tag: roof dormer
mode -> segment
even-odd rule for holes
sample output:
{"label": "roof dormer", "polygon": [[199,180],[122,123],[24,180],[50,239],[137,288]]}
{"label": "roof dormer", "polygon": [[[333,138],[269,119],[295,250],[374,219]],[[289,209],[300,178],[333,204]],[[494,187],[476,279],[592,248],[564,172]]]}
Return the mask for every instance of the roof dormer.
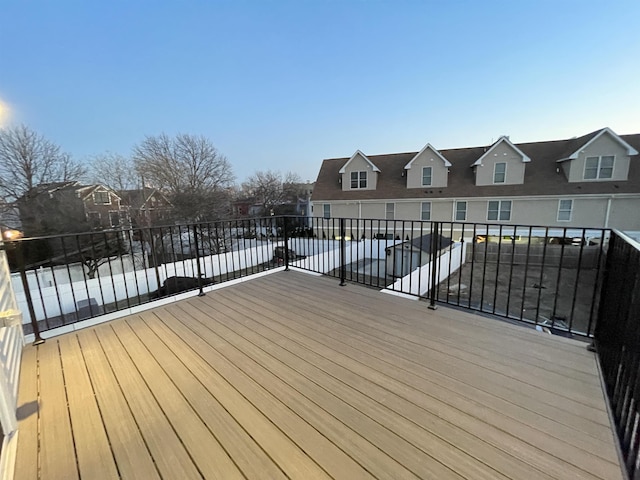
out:
{"label": "roof dormer", "polygon": [[343,191],[356,190],[375,190],[377,183],[377,176],[380,172],[379,168],[363,153],[358,149],[339,171]]}
{"label": "roof dormer", "polygon": [[488,149],[471,166],[475,169],[476,185],[493,185],[524,184],[525,165],[532,160],[515,145],[511,142],[507,136],[502,136]]}
{"label": "roof dormer", "polygon": [[447,187],[448,174],[451,163],[436,149],[429,143],[404,166],[407,179],[406,184],[407,188],[443,187]]}
{"label": "roof dormer", "polygon": [[639,152],[609,128],[602,129],[575,140],[576,144],[558,160],[569,182],[626,181],[628,177],[630,158]]}

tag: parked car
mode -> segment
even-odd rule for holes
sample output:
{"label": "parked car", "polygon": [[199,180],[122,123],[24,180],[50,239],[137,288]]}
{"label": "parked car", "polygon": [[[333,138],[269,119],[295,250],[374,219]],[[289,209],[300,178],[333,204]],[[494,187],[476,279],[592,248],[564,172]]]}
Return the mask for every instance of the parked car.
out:
{"label": "parked car", "polygon": [[[149,298],[159,298],[199,288],[200,285],[197,277],[173,276],[166,279],[158,290],[149,293]],[[210,285],[214,283],[214,279],[205,277],[201,279],[201,286]]]}
{"label": "parked car", "polygon": [[81,320],[91,318],[100,315],[104,313],[104,308],[99,304],[95,298],[87,298],[89,299],[78,300],[76,303],[78,320]]}

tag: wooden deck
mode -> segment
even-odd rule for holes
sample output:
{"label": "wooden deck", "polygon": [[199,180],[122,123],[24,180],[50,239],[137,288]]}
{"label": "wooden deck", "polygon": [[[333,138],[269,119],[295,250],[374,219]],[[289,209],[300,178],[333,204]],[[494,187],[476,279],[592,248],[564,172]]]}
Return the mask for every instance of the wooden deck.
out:
{"label": "wooden deck", "polygon": [[82,478],[173,479],[218,478],[222,479],[411,478],[440,479],[609,479],[622,478],[594,357],[584,344],[450,309],[428,310],[427,304],[384,294],[355,285],[339,287],[337,280],[294,272],[279,272],[77,332],[49,339],[43,346],[25,348],[21,376],[16,479],[65,479]]}

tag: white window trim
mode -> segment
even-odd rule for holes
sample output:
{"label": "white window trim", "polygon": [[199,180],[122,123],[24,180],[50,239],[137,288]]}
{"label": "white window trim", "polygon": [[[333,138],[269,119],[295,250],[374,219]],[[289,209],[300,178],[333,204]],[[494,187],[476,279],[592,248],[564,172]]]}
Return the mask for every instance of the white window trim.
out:
{"label": "white window trim", "polygon": [[[423,166],[422,169],[421,185],[424,186],[433,186],[433,167],[429,166]],[[429,184],[425,184],[424,181],[424,170],[426,169],[430,169],[431,171],[430,178],[430,182]]]}
{"label": "white window trim", "polygon": [[[487,213],[486,217],[488,222],[510,222],[512,217],[513,211],[513,201],[506,199],[504,200],[487,200]],[[493,220],[489,220],[489,207],[491,202],[498,202],[498,212],[497,219]],[[502,208],[502,204],[505,202],[510,202],[509,219],[505,220],[500,220],[500,215]]]}
{"label": "white window trim", "polygon": [[[463,222],[467,221],[467,212],[468,202],[466,201],[455,201],[454,206],[454,222]],[[465,204],[464,213],[464,219],[460,220],[459,221],[457,217],[458,211],[458,204],[461,204],[459,203],[463,203]]]}
{"label": "white window trim", "polygon": [[[582,180],[587,182],[596,181],[606,181],[613,180],[615,171],[616,159],[616,155],[590,155],[586,156],[585,155],[583,174]],[[601,178],[600,175],[602,157],[613,157],[613,160],[611,177],[605,178]],[[596,177],[587,179],[586,177],[587,161],[588,158],[598,158],[597,168],[596,173]]]}
{"label": "white window trim", "polygon": [[[420,220],[423,221],[431,221],[432,206],[432,202],[430,201],[424,201],[420,203]],[[429,218],[424,220],[423,216],[424,210],[423,206],[426,204],[430,205],[429,206],[428,212],[429,210]]]}
{"label": "white window trim", "polygon": [[[368,175],[366,170],[364,171],[354,171],[350,172],[349,185],[350,183],[350,189],[367,189],[368,185],[368,179],[369,181]],[[357,182],[356,187],[353,187],[351,181],[351,177],[354,173],[357,174]],[[360,187],[361,174],[362,174],[364,173],[365,186],[364,187]]]}
{"label": "white window trim", "polygon": [[[385,220],[395,220],[395,216],[396,206],[395,202],[385,202]],[[388,205],[393,205],[392,218],[388,218]]]}
{"label": "white window trim", "polygon": [[121,226],[123,223],[123,219],[120,210],[109,210],[108,215],[109,213],[109,222],[111,226],[111,227],[115,227],[117,225],[113,225],[112,218],[111,219],[112,214],[117,214],[118,216],[118,221],[119,221],[117,226]]}
{"label": "white window trim", "polygon": [[[323,218],[327,219],[330,218],[331,218],[331,204],[324,203],[323,206]],[[329,207],[328,210],[328,217],[327,214],[327,206]]]}
{"label": "white window trim", "polygon": [[[507,162],[497,162],[494,164],[493,179],[493,184],[501,185],[507,183]],[[504,169],[504,181],[502,182],[496,182],[496,168],[498,164],[504,164],[505,168]]]}
{"label": "white window trim", "polygon": [[[558,200],[557,221],[560,222],[571,222],[572,220],[574,201],[573,199],[560,199]],[[561,205],[562,201],[570,201],[571,203],[571,208],[567,211],[569,211],[569,219],[560,219]],[[565,211],[567,210],[562,210]]]}
{"label": "white window trim", "polygon": [[[93,192],[92,196],[94,205],[110,205],[112,204],[111,197],[110,193],[107,191],[95,191],[97,192]],[[104,203],[97,203],[96,200],[96,193],[106,193],[108,198],[108,202]]]}

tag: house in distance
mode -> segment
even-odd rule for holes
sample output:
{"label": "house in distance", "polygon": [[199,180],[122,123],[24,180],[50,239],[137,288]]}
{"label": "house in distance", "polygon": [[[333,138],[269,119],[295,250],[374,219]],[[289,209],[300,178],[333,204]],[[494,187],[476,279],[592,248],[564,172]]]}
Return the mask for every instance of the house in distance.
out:
{"label": "house in distance", "polygon": [[594,228],[613,228],[640,233],[640,134],[619,135],[607,127],[577,138],[526,143],[514,143],[505,135],[491,145],[440,150],[428,143],[420,152],[368,155],[358,150],[350,157],[323,160],[313,193],[314,217],[485,223],[511,225],[542,225],[561,228],[583,227]]}

